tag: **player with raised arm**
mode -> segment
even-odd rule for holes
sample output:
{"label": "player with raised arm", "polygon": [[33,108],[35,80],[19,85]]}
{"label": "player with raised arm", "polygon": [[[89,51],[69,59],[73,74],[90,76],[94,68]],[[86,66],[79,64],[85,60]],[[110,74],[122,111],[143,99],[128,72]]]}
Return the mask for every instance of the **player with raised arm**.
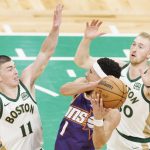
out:
{"label": "player with raised arm", "polygon": [[23,70],[21,77],[19,79],[18,73],[14,61],[12,61],[10,57],[4,55],[0,55],[0,140],[2,144],[1,146],[6,148],[6,150],[42,150],[43,141],[42,138],[42,130],[37,103],[35,99],[35,92],[34,85],[36,80],[41,74],[44,70],[50,58],[54,52],[56,47],[58,38],[63,6],[59,4],[56,8],[54,12],[52,29],[47,37],[43,43],[42,47],[36,59],[33,63]]}
{"label": "player with raised arm", "polygon": [[[121,77],[120,79],[129,87],[127,99],[124,104],[120,109],[121,113],[121,120],[117,129],[113,133],[111,137],[108,142],[107,147],[110,150],[149,150],[150,148],[150,67],[148,63],[148,59],[150,58],[150,34],[142,32],[135,38],[130,48],[130,62],[124,66],[125,63],[117,60],[123,68],[122,67]],[[102,34],[99,30],[99,28],[102,22],[96,20],[92,20],[91,23],[87,23],[86,29],[82,40],[79,46],[75,57],[75,61],[77,65],[83,68],[90,68],[92,64],[96,61],[93,57],[91,57],[89,53],[90,49],[89,49],[91,41],[95,38]]]}

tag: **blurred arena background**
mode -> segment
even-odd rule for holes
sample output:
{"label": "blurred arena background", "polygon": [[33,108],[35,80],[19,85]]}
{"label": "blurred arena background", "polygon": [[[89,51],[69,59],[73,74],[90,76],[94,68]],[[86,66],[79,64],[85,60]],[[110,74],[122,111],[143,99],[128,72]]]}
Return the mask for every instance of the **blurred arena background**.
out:
{"label": "blurred arena background", "polygon": [[129,47],[135,35],[143,31],[150,33],[150,0],[61,0],[0,0],[0,54],[3,54],[11,56],[17,65],[19,72],[33,61],[38,53],[43,40],[51,28],[51,20],[55,6],[59,3],[64,3],[64,8],[60,33],[59,42],[56,51],[48,65],[47,69],[36,83],[37,95],[37,99],[43,125],[44,135],[44,146],[45,150],[54,150],[54,144],[59,124],[63,116],[66,112],[72,97],[66,97],[59,94],[59,89],[62,84],[73,80],[77,77],[84,75],[85,71],[80,69],[74,64],[73,59],[75,52],[80,41],[85,27],[85,23],[93,19],[98,19],[104,21],[100,30],[110,34],[94,40],[91,46],[91,54],[96,57],[117,57],[128,62]]}
{"label": "blurred arena background", "polygon": [[116,33],[138,33],[144,31],[150,32],[150,0],[61,0],[63,1],[57,0],[0,0],[0,32],[6,32],[10,31],[15,32],[48,32],[50,28],[50,21],[53,10],[57,3],[64,3],[63,21],[61,31],[67,33],[69,32],[73,33],[77,33],[83,32],[85,22],[91,20],[92,18],[96,18],[104,21],[102,28],[103,32]]}

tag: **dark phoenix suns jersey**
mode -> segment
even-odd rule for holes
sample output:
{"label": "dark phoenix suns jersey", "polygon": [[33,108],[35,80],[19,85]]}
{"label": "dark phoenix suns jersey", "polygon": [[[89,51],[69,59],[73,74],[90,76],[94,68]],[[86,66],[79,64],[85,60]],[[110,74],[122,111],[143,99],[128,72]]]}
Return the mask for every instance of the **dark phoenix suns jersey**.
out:
{"label": "dark phoenix suns jersey", "polygon": [[77,96],[71,104],[69,108],[60,125],[55,145],[55,150],[94,150],[93,142],[92,141],[93,123],[93,116],[92,109],[90,101],[86,98],[85,94],[81,94]]}

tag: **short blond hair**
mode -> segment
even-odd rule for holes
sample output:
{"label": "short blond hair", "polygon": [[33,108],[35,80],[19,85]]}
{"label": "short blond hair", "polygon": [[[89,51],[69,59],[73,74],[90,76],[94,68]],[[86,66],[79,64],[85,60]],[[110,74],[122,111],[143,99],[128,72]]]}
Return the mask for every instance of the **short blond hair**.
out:
{"label": "short blond hair", "polygon": [[142,32],[137,36],[140,36],[149,40],[150,42],[150,34],[146,32]]}

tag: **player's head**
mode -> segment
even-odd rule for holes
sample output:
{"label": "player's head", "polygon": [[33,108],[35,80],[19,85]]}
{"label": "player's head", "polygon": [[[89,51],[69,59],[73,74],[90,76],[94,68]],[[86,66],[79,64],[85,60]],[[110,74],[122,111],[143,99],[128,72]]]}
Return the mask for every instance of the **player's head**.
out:
{"label": "player's head", "polygon": [[111,75],[117,78],[119,78],[121,74],[121,68],[118,63],[111,59],[107,58],[101,58],[99,59],[98,59],[96,63],[93,64],[93,68],[92,66],[88,72],[87,71],[86,77],[88,81],[95,81],[99,80],[99,79],[104,77],[108,75]]}
{"label": "player's head", "polygon": [[14,86],[18,85],[19,82],[18,73],[15,66],[14,62],[12,61],[10,57],[4,55],[0,55],[0,84],[1,86],[5,84],[5,85],[7,84],[9,86]]}
{"label": "player's head", "polygon": [[147,61],[150,57],[150,34],[143,32],[139,34],[134,40],[130,48],[130,58],[131,64],[136,65],[136,64],[147,63]]}

